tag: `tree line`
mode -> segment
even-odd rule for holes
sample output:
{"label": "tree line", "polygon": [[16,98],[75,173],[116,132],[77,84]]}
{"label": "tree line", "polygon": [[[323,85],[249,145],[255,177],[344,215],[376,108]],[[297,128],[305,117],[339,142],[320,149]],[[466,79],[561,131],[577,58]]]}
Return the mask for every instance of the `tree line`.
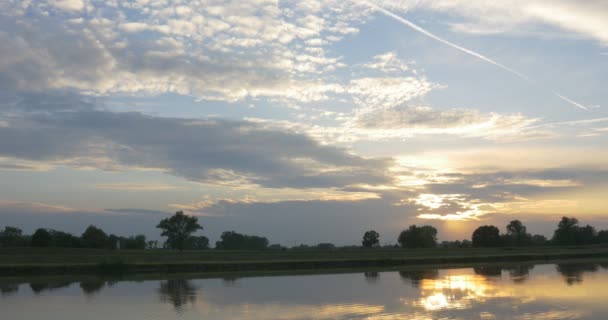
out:
{"label": "tree line", "polygon": [[[19,228],[8,226],[0,230],[0,247],[64,247],[110,249],[148,249],[165,248],[181,250],[188,249],[209,249],[209,238],[192,234],[204,228],[198,223],[198,218],[179,211],[172,216],[161,220],[157,226],[161,231],[161,236],[167,239],[160,247],[157,241],[148,241],[144,235],[125,237],[108,234],[98,227],[91,225],[79,236],[56,230],[39,228],[31,235],[25,235]],[[608,243],[608,230],[597,231],[591,225],[581,226],[575,217],[561,217],[551,240],[542,235],[531,235],[521,221],[513,220],[505,228],[506,232],[501,234],[498,227],[491,225],[480,226],[471,234],[471,239],[437,242],[437,228],[428,225],[422,226],[412,225],[400,233],[397,239],[398,246],[405,248],[432,248],[436,247],[453,248],[518,246],[569,245],[584,245]],[[216,250],[263,250],[267,249],[286,250],[287,248],[278,244],[269,244],[268,238],[257,236],[241,234],[234,231],[224,231],[215,245]],[[372,229],[364,233],[361,246],[365,248],[380,247],[380,234]],[[320,243],[315,246],[301,245],[292,247],[293,250],[309,249],[324,250],[333,250],[337,247],[330,243]]]}

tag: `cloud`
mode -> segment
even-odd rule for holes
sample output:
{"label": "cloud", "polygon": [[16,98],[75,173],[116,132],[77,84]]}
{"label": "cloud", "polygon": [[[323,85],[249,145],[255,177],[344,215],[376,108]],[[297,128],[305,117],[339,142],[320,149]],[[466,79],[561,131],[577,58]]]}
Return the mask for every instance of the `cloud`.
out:
{"label": "cloud", "polygon": [[577,35],[595,40],[603,45],[608,45],[608,4],[601,0],[581,1],[559,0],[521,0],[505,2],[501,1],[466,1],[462,0],[452,1],[423,0],[414,2],[405,2],[383,1],[378,5],[397,10],[413,10],[418,9],[445,12],[465,20],[449,23],[455,32],[464,32],[478,34],[491,34],[517,32],[536,31],[545,25],[570,32]]}
{"label": "cloud", "polygon": [[344,134],[352,136],[346,140],[375,140],[402,139],[422,135],[453,135],[463,137],[478,137],[490,140],[525,140],[551,137],[556,135],[548,130],[532,130],[528,128],[540,120],[519,114],[483,113],[479,111],[470,109],[450,109],[444,110],[423,106],[409,106],[405,105],[379,109],[359,109],[347,122]]}
{"label": "cloud", "polygon": [[392,180],[385,172],[391,162],[387,159],[368,159],[353,155],[340,148],[321,145],[305,135],[265,128],[255,123],[244,121],[210,120],[193,120],[153,117],[134,112],[118,113],[82,107],[85,103],[73,105],[79,99],[65,99],[64,111],[60,107],[61,97],[53,96],[49,98],[56,110],[43,109],[47,103],[42,95],[19,100],[30,105],[25,112],[11,114],[8,127],[0,127],[0,155],[4,157],[83,167],[112,170],[121,170],[127,167],[151,168],[163,171],[195,181],[222,184],[258,185],[275,188],[295,187],[302,188],[344,187],[353,184],[388,184]]}
{"label": "cloud", "polygon": [[368,63],[361,65],[365,68],[373,70],[377,70],[387,74],[392,73],[401,73],[409,71],[415,72],[415,70],[412,70],[407,62],[404,61],[399,58],[396,52],[391,51],[386,53],[374,56],[372,61]]}
{"label": "cloud", "polygon": [[[329,56],[324,48],[357,30],[353,25],[361,22],[365,17],[352,6],[336,1],[325,1],[313,6],[296,1],[279,2],[267,0],[247,1],[223,1],[209,0],[189,3],[184,7],[179,0],[153,3],[135,1],[118,5],[113,2],[91,2],[87,4],[76,0],[23,2],[19,0],[11,0],[0,3],[0,41],[4,44],[0,50],[0,85],[4,88],[14,87],[26,91],[70,88],[86,94],[103,95],[117,93],[167,93],[190,94],[204,99],[234,102],[250,97],[257,98],[263,97],[302,101],[314,101],[325,98],[324,92],[333,88],[318,75],[344,66],[339,56]],[[59,7],[62,13],[52,12]]]}
{"label": "cloud", "polygon": [[389,108],[400,105],[412,100],[423,96],[439,86],[428,81],[422,77],[365,77],[363,78],[353,79],[348,87],[348,91],[353,97],[354,102],[358,104],[363,110],[373,110]]}
{"label": "cloud", "polygon": [[124,214],[122,213],[131,214],[144,214],[163,215],[167,215],[170,213],[168,212],[159,210],[155,210],[136,208],[121,208],[119,209],[105,209],[104,211],[106,212]]}
{"label": "cloud", "polygon": [[159,183],[135,183],[125,182],[123,183],[110,183],[98,184],[93,187],[97,189],[110,190],[135,191],[156,191],[173,190],[178,189],[181,187]]}
{"label": "cloud", "polygon": [[49,2],[49,4],[63,10],[70,11],[80,11],[84,9],[85,5],[85,4],[83,0],[54,0]]}

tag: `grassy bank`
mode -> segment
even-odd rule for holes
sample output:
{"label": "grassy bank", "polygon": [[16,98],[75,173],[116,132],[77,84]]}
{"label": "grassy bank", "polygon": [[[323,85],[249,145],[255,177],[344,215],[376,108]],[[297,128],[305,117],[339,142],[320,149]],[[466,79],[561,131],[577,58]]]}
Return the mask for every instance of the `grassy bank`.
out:
{"label": "grassy bank", "polygon": [[169,273],[184,272],[207,273],[242,272],[271,272],[303,270],[334,270],[380,268],[392,268],[405,266],[503,262],[516,262],[604,258],[608,257],[608,247],[589,246],[585,247],[484,248],[448,249],[357,249],[322,251],[318,250],[256,251],[188,251],[180,252],[165,250],[125,250],[119,251],[61,248],[0,248],[0,276],[44,274],[85,274],[108,273]]}

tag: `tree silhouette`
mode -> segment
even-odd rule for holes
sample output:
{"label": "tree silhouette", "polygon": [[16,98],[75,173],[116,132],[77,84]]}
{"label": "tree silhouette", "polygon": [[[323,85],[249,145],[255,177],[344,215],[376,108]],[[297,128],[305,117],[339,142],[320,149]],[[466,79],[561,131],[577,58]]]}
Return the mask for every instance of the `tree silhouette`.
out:
{"label": "tree silhouette", "polygon": [[9,226],[6,226],[4,230],[0,231],[0,245],[3,246],[7,247],[20,245],[23,241],[22,232],[22,230],[18,228]]}
{"label": "tree silhouette", "polygon": [[108,243],[108,237],[106,233],[102,230],[92,225],[90,225],[81,236],[82,242],[85,247],[94,248],[104,248]]}
{"label": "tree silhouette", "polygon": [[501,245],[501,238],[497,227],[487,225],[479,227],[473,232],[472,237],[472,242],[474,247],[496,247]]}
{"label": "tree silhouette", "polygon": [[430,226],[426,226],[418,227],[415,225],[411,225],[408,229],[401,232],[398,238],[398,241],[401,246],[405,248],[430,248],[436,246],[436,238],[437,232],[436,228]]}
{"label": "tree silhouette", "polygon": [[592,226],[588,225],[584,227],[579,227],[577,218],[571,217],[562,217],[561,221],[559,222],[558,227],[555,231],[552,241],[554,244],[561,245],[585,245],[594,243],[596,240],[596,231]]}
{"label": "tree silhouette", "polygon": [[521,221],[517,220],[513,220],[508,224],[506,228],[507,232],[505,236],[505,244],[513,246],[526,246],[531,244],[532,240],[532,235],[528,234],[526,228]]}
{"label": "tree silhouette", "polygon": [[203,250],[209,248],[209,240],[207,237],[203,236],[191,236],[189,239],[190,247],[193,249]]}
{"label": "tree silhouette", "polygon": [[182,211],[178,211],[171,217],[161,220],[157,227],[162,230],[161,236],[167,237],[166,245],[173,249],[177,249],[181,251],[187,247],[188,239],[192,234],[198,230],[203,230],[202,226],[198,224],[198,219],[195,217],[185,215]]}
{"label": "tree silhouette", "polygon": [[53,238],[50,232],[45,229],[41,228],[38,228],[32,236],[31,243],[32,246],[37,247],[48,247],[52,245],[52,242]]}
{"label": "tree silhouette", "polygon": [[221,236],[221,240],[216,242],[216,249],[225,250],[262,250],[267,248],[269,243],[267,238],[263,237],[246,235],[238,233],[234,231],[224,231]]}
{"label": "tree silhouette", "polygon": [[379,233],[373,230],[369,230],[371,231],[366,231],[363,237],[362,244],[362,246],[368,248],[375,247],[379,246]]}

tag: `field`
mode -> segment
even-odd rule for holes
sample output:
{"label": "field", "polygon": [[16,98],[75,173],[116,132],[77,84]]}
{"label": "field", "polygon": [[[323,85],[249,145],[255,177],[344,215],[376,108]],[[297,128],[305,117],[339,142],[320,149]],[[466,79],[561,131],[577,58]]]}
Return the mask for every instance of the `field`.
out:
{"label": "field", "polygon": [[81,274],[107,272],[152,273],[165,272],[194,272],[207,273],[263,271],[286,271],[385,268],[392,268],[404,266],[455,264],[501,262],[546,261],[568,259],[608,258],[608,247],[598,246],[584,247],[538,247],[516,248],[410,249],[359,249],[313,250],[218,251],[214,250],[195,251],[145,250],[105,250],[62,248],[0,248],[0,276],[34,274]]}

